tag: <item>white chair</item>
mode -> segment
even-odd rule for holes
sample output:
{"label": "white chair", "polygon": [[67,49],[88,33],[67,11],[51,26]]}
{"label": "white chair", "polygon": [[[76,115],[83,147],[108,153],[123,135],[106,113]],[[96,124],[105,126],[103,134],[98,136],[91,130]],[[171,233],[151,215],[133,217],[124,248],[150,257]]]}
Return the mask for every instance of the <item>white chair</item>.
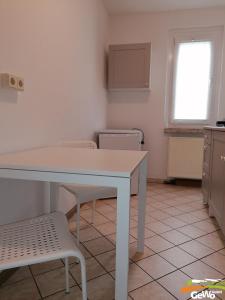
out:
{"label": "white chair", "polygon": [[82,283],[82,299],[87,300],[86,283],[86,273],[85,260],[82,254],[75,244],[72,236],[68,229],[68,225],[67,220],[64,214],[60,212],[54,212],[56,213],[49,214],[23,221],[0,226],[0,271],[8,269],[14,268],[60,259],[64,259],[65,263],[66,292],[69,293],[69,270],[68,257],[75,257],[80,259]]}
{"label": "white chair", "polygon": [[[92,212],[92,223],[94,223],[95,213],[96,200],[106,198],[115,197],[117,192],[115,188],[97,186],[76,184],[68,185],[62,184],[61,187],[62,187],[73,195],[76,199],[77,206],[76,217],[76,227],[77,243],[79,246],[80,236],[80,205],[88,202],[93,201]],[[64,141],[59,145],[66,147],[82,148],[97,149],[97,146],[95,142],[87,140],[88,141],[82,140],[73,140],[71,141]]]}

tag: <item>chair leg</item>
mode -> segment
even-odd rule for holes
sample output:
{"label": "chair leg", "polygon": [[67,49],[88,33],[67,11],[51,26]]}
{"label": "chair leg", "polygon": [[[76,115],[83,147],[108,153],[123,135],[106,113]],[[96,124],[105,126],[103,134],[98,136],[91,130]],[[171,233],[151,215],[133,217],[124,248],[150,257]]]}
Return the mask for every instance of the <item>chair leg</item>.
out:
{"label": "chair leg", "polygon": [[68,258],[69,257],[65,258],[64,263],[65,261],[65,270],[66,284],[66,294],[69,294],[70,293],[69,280],[69,267]]}
{"label": "chair leg", "polygon": [[87,288],[86,273],[86,266],[85,259],[83,257],[79,257],[81,269],[81,273],[82,289],[82,300],[87,300]]}
{"label": "chair leg", "polygon": [[77,202],[77,212],[76,219],[77,231],[76,229],[77,237],[77,244],[79,247],[80,241],[80,204],[81,203]]}
{"label": "chair leg", "polygon": [[96,204],[96,200],[93,200],[92,213],[92,222],[94,225],[95,221],[95,216]]}

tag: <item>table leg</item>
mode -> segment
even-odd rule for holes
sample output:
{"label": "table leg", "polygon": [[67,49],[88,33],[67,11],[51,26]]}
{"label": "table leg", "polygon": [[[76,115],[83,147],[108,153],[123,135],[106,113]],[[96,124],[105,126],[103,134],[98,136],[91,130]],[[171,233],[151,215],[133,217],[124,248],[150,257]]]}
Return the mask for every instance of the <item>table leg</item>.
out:
{"label": "table leg", "polygon": [[58,205],[59,191],[59,187],[58,183],[50,183],[50,204],[51,212],[55,212],[57,209]]}
{"label": "table leg", "polygon": [[45,182],[44,185],[44,212],[47,214],[56,211],[57,207],[58,195],[58,184],[56,183]]}
{"label": "table leg", "polygon": [[139,178],[138,207],[138,234],[137,251],[143,253],[144,251],[144,237],[145,223],[145,219],[146,199],[147,179],[147,158],[145,158],[140,165]]}
{"label": "table leg", "polygon": [[44,184],[44,213],[47,214],[51,212],[51,191],[50,184],[51,183],[47,182],[42,183]]}
{"label": "table leg", "polygon": [[117,191],[117,219],[116,242],[116,278],[115,299],[118,300],[127,300],[128,294],[128,282],[129,260],[129,231],[130,209],[130,178],[120,180],[121,184],[119,184]]}

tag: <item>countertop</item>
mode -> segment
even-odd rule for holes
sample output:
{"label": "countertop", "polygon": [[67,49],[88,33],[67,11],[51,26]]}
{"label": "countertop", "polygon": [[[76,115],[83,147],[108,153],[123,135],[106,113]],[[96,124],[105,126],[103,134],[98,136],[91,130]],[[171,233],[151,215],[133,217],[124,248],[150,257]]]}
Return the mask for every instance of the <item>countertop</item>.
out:
{"label": "countertop", "polygon": [[210,130],[221,131],[225,131],[225,127],[210,126],[205,126],[204,129]]}

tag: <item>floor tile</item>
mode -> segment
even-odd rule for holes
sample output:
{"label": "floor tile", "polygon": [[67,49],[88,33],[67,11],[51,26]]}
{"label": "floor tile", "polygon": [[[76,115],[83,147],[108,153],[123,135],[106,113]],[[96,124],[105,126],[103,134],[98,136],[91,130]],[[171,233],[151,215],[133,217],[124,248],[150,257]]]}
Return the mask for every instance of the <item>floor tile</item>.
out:
{"label": "floor tile", "polygon": [[82,293],[81,289],[77,286],[70,288],[70,292],[69,294],[65,293],[65,291],[57,293],[44,299],[49,300],[82,300]]}
{"label": "floor tile", "polygon": [[178,205],[177,208],[182,211],[187,213],[188,212],[192,212],[197,210],[191,206],[187,206],[186,204],[181,204],[183,205]]}
{"label": "floor tile", "polygon": [[145,240],[145,245],[151,249],[156,253],[161,251],[166,250],[174,246],[174,245],[166,240],[159,236],[153,236],[153,237],[146,239]]}
{"label": "floor tile", "polygon": [[[128,287],[128,291],[130,292],[153,281],[152,277],[150,276],[145,272],[138,266],[135,264],[130,264],[129,270]],[[113,272],[112,274],[114,278],[115,276],[115,272]]]}
{"label": "floor tile", "polygon": [[[110,221],[111,221],[115,222],[117,218],[117,216],[116,211],[112,211],[114,212],[111,212],[104,214],[105,218],[108,218],[106,220],[108,221],[104,223],[106,223]],[[95,223],[97,225],[101,225],[99,224]]]}
{"label": "floor tile", "polygon": [[175,229],[186,225],[188,224],[174,217],[171,217],[163,220],[162,221],[162,222],[171,227]]}
{"label": "floor tile", "polygon": [[[69,223],[69,229],[72,233],[76,233],[76,227],[77,229],[76,222],[75,220],[71,220]],[[89,223],[85,220],[82,218],[80,218],[80,230],[88,227],[89,225]]]}
{"label": "floor tile", "polygon": [[170,242],[176,245],[178,245],[191,240],[191,238],[186,235],[183,234],[176,230],[174,230],[161,234],[161,236]]}
{"label": "floor tile", "polygon": [[[25,279],[32,278],[32,277],[29,267],[20,267],[22,268],[17,268],[15,271],[7,281],[3,284],[1,285],[4,286],[10,284],[12,284]],[[0,298],[1,300],[1,296]]]}
{"label": "floor tile", "polygon": [[36,275],[50,271],[56,269],[60,268],[64,266],[61,260],[53,260],[55,261],[51,261],[44,263],[32,265],[31,268],[33,274]]}
{"label": "floor tile", "polygon": [[[49,272],[38,275],[35,278],[37,284],[43,297],[45,297],[57,292],[65,289],[65,268],[61,268],[61,269],[54,270]],[[76,285],[75,281],[73,280],[71,276],[69,276],[70,284],[70,286],[72,286]]]}
{"label": "floor tile", "polygon": [[116,232],[116,226],[114,222],[110,222],[100,225],[95,226],[98,231],[101,232],[102,235],[108,235],[112,234]]}
{"label": "floor tile", "polygon": [[[86,272],[87,280],[90,280],[100,276],[106,273],[106,272],[103,267],[99,264],[95,258],[89,258],[91,259],[86,259]],[[81,282],[81,273],[80,264],[75,264],[70,267],[70,271],[72,275],[75,279],[78,284],[82,283]]]}
{"label": "floor tile", "polygon": [[177,269],[164,259],[158,255],[154,255],[137,262],[137,263],[140,267],[148,273],[152,278],[156,279],[161,277],[169,273],[175,271],[173,270]]}
{"label": "floor tile", "polygon": [[[112,235],[107,235],[106,238],[111,241],[115,246],[116,242],[116,234],[110,234]],[[129,235],[129,243],[132,243],[136,241],[136,239],[131,235]]]}
{"label": "floor tile", "polygon": [[[89,257],[93,257],[92,256],[86,249],[81,243],[79,246],[80,251],[81,251],[85,258],[86,259],[91,258]],[[73,264],[78,262],[78,259],[75,257],[69,257],[69,265]]]}
{"label": "floor tile", "polygon": [[115,282],[112,277],[108,274],[107,274],[105,275],[104,275],[89,281],[87,284],[87,286],[88,296],[89,300],[113,300],[115,297],[115,291],[114,293],[115,287]]}
{"label": "floor tile", "polygon": [[224,278],[224,274],[221,273],[217,271],[204,263],[200,261],[197,261],[181,269],[181,271],[182,271],[190,277],[194,279],[200,279],[211,278],[220,279]]}
{"label": "floor tile", "polygon": [[[156,233],[152,231],[147,228],[145,228],[145,238],[148,238],[153,236],[157,234]],[[137,239],[138,236],[137,231],[137,227],[133,227],[135,228],[131,228],[130,231],[130,235],[131,235],[135,238]]]}
{"label": "floor tile", "polygon": [[[100,225],[108,222],[108,219],[101,214],[96,211],[95,213],[94,220],[94,224],[92,225]],[[92,222],[92,212],[89,212],[91,213],[82,216],[90,225]]]}
{"label": "floor tile", "polygon": [[[195,278],[218,278],[225,277],[225,250],[223,242],[225,238],[221,233],[215,219],[208,217],[208,212],[201,200],[201,190],[197,188],[156,184],[148,185],[146,213],[145,250],[143,254],[136,253],[137,233],[137,224],[138,218],[137,214],[138,200],[136,196],[131,198],[131,220],[129,245],[130,259],[129,285],[130,295],[127,299],[140,300],[150,299],[159,300],[174,300],[173,296],[178,300],[187,299],[190,295],[182,295],[179,291],[180,287],[184,286],[188,277]],[[86,259],[87,265],[89,300],[109,300],[115,298],[114,291],[115,283],[112,275],[115,270],[115,245],[116,199],[97,200],[95,225],[90,225],[92,210],[89,204],[82,206],[81,213],[81,223],[82,223],[80,248]],[[81,300],[81,289],[71,276],[72,285],[71,294],[65,295],[65,274],[61,261],[32,266],[32,270],[46,300],[67,300],[74,299]],[[39,300],[40,296],[31,276],[29,269],[25,267],[18,270],[0,289],[0,299],[9,300]],[[80,267],[74,258],[69,258],[71,273],[80,283]],[[72,230],[77,229],[74,215],[70,220],[69,225]],[[28,285],[28,289],[24,291],[23,286]],[[201,261],[192,261],[192,259],[201,259]],[[152,279],[162,282],[159,284]],[[74,237],[77,232],[73,232]],[[221,298],[225,299],[225,294]],[[178,272],[177,267],[181,268]]]}
{"label": "floor tile", "polygon": [[37,288],[35,283],[33,279],[29,278],[18,282],[14,284],[5,286],[0,288],[0,299],[5,300],[28,300],[32,299],[33,300],[37,300],[41,299]]}
{"label": "floor tile", "polygon": [[151,224],[150,223],[146,225],[146,229],[147,228],[154,232],[158,234],[166,232],[172,229],[171,227],[160,222],[155,222]]}
{"label": "floor tile", "polygon": [[137,251],[137,244],[136,242],[129,244],[129,255],[131,260],[135,262],[136,262],[142,259],[150,256],[155,254],[152,250],[145,246],[144,248],[144,252],[142,253]]}
{"label": "floor tile", "polygon": [[177,229],[179,232],[183,233],[188,236],[194,239],[198,237],[202,236],[206,234],[207,233],[198,228],[192,225],[188,225]]}
{"label": "floor tile", "polygon": [[97,211],[103,214],[105,214],[110,212],[114,212],[115,210],[115,209],[108,205],[102,205],[98,207],[97,205],[96,209]]}
{"label": "floor tile", "polygon": [[111,250],[113,251],[106,252],[102,254],[96,256],[96,258],[104,267],[108,272],[114,271],[115,269],[115,263],[116,257],[115,250]]}
{"label": "floor tile", "polygon": [[87,228],[80,230],[80,241],[83,242],[88,241],[99,237],[102,235],[99,232],[92,227],[88,227],[90,228]]}
{"label": "floor tile", "polygon": [[208,219],[209,217],[208,210],[204,209],[202,210],[198,210],[191,213],[194,217],[195,216],[200,220]]}
{"label": "floor tile", "polygon": [[182,294],[180,290],[184,285],[185,285],[186,281],[190,279],[188,276],[181,272],[181,271],[178,270],[158,280],[159,283],[179,300],[185,300],[190,298],[190,294]]}
{"label": "floor tile", "polygon": [[135,220],[134,219],[130,219],[130,230],[133,228],[137,228],[138,222]]}
{"label": "floor tile", "polygon": [[160,285],[156,282],[152,282],[130,293],[131,297],[135,300],[150,300],[151,298],[155,300],[175,300],[175,298]]}
{"label": "floor tile", "polygon": [[210,248],[216,251],[219,250],[223,249],[225,246],[225,242],[211,234],[208,234],[208,235],[201,237],[197,239],[196,240]]}
{"label": "floor tile", "polygon": [[174,265],[175,267],[180,268],[193,262],[197,259],[177,247],[176,247],[162,252],[159,254],[170,263]]}
{"label": "floor tile", "polygon": [[220,254],[225,255],[225,249],[223,249],[219,251]]}
{"label": "floor tile", "polygon": [[216,252],[202,259],[203,262],[214,268],[223,274],[225,274],[225,260],[224,255],[221,254]]}
{"label": "floor tile", "polygon": [[168,218],[170,215],[162,211],[158,210],[156,211],[154,211],[150,213],[150,217],[151,216],[156,219],[160,221],[161,220]]}
{"label": "floor tile", "polygon": [[176,216],[181,214],[184,212],[175,207],[169,207],[162,210],[172,216]]}
{"label": "floor tile", "polygon": [[178,219],[188,224],[192,224],[192,223],[200,221],[198,220],[200,219],[195,216],[189,213],[185,213],[187,214],[184,214],[177,216]]}
{"label": "floor tile", "polygon": [[181,248],[190,254],[199,259],[204,257],[214,252],[214,250],[202,244],[196,240],[192,240],[192,241],[185,243],[179,246]]}
{"label": "floor tile", "polygon": [[209,222],[206,220],[198,222],[197,222],[192,225],[198,228],[207,233],[210,233],[215,231],[219,228],[217,224],[212,224],[214,223]]}
{"label": "floor tile", "polygon": [[109,240],[104,237],[101,237],[90,241],[84,242],[85,247],[89,250],[88,251],[94,255],[97,255],[103,253],[107,251],[109,251],[115,248],[115,247]]}

